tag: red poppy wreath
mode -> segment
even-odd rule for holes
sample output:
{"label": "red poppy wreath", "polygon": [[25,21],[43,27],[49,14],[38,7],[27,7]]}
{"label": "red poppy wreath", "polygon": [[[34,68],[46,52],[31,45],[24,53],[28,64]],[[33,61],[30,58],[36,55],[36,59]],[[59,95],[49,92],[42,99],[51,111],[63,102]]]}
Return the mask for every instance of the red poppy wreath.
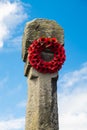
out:
{"label": "red poppy wreath", "polygon": [[[38,39],[33,41],[32,43],[28,49],[28,59],[33,68],[34,68],[38,71],[42,73],[54,73],[61,69],[62,65],[64,62],[66,58],[65,53],[65,51],[63,45],[62,45],[58,42],[56,38],[40,38]],[[54,56],[52,60],[48,62],[44,60],[43,59],[41,56],[41,52],[45,50],[46,49],[50,49],[50,51],[54,53]]]}

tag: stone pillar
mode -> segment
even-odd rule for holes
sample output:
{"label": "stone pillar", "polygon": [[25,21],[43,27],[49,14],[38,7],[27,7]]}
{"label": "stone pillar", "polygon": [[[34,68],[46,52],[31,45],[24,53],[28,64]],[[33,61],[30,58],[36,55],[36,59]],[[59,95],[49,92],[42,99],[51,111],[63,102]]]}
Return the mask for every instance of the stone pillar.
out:
{"label": "stone pillar", "polygon": [[[58,74],[57,72],[52,74],[44,74],[40,73],[32,67],[29,63],[27,59],[28,52],[27,51],[28,47],[29,47],[33,40],[37,39],[40,37],[56,37],[61,44],[63,45],[64,43],[64,34],[63,30],[55,21],[44,19],[36,19],[32,21],[27,23],[24,32],[22,46],[22,56],[24,63],[25,61],[25,66],[24,73],[26,77],[27,75],[28,81],[28,97],[26,114],[25,129],[26,130],[59,130],[58,114],[57,95],[57,82]],[[51,60],[53,56],[53,55],[51,52],[47,51],[48,52],[43,52],[43,59],[47,61]]]}

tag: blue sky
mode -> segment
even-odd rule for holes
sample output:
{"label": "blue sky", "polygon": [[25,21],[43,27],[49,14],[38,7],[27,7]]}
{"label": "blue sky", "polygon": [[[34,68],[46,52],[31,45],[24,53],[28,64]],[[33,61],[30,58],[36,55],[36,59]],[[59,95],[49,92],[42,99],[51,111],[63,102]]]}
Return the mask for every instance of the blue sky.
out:
{"label": "blue sky", "polygon": [[24,28],[27,21],[31,21],[35,18],[45,18],[54,20],[61,25],[64,30],[65,40],[64,38],[65,43],[65,47],[67,59],[62,69],[59,73],[58,90],[59,104],[59,112],[60,130],[75,130],[77,129],[82,130],[86,130],[87,128],[87,84],[87,58],[86,54],[87,48],[87,0],[66,0],[68,1],[62,0],[46,0],[42,1],[38,0],[39,1],[31,0],[1,0],[0,3],[0,130],[24,130],[25,116],[26,107],[27,93],[27,79],[24,75],[24,64],[21,57],[22,49],[21,51],[22,43],[22,37]]}

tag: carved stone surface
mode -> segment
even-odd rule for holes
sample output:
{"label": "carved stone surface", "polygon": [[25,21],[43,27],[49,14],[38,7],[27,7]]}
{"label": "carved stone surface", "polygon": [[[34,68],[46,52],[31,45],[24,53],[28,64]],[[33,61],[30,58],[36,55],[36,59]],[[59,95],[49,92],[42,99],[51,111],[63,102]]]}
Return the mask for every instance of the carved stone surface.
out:
{"label": "carved stone surface", "polygon": [[57,73],[53,74],[45,74],[47,75],[38,72],[34,69],[31,66],[30,72],[28,76],[28,99],[27,106],[26,119],[26,123],[25,130],[59,130],[58,123],[58,116],[57,99],[57,83],[56,85],[57,77]]}
{"label": "carved stone surface", "polygon": [[[58,114],[57,95],[57,79],[58,75],[57,73],[51,74],[43,74],[38,72],[33,68],[31,66],[27,58],[28,57],[28,53],[27,50],[30,45],[34,40],[39,38],[40,37],[56,37],[59,42],[63,45],[64,43],[64,32],[62,28],[54,21],[53,20],[41,19],[36,19],[26,24],[23,36],[22,49],[22,58],[25,63],[24,73],[28,78],[28,97],[26,114],[25,129],[26,130],[59,130]],[[50,61],[53,57],[53,55],[49,50],[45,50],[45,51],[41,53],[42,58],[46,61]]]}
{"label": "carved stone surface", "polygon": [[[40,37],[56,37],[58,41],[62,44],[64,44],[64,32],[60,25],[56,23],[56,21],[45,19],[36,19],[30,22],[27,22],[25,28],[22,41],[22,58],[24,62],[27,62],[28,48],[32,42],[33,41],[36,39],[38,39]],[[26,77],[28,73],[25,71],[28,70],[30,69],[30,66],[27,66],[30,64],[26,64],[26,65],[24,73]],[[47,60],[50,56],[49,52],[50,54],[49,49],[45,55],[45,57],[49,57],[44,59],[47,61],[50,61],[48,60]]]}

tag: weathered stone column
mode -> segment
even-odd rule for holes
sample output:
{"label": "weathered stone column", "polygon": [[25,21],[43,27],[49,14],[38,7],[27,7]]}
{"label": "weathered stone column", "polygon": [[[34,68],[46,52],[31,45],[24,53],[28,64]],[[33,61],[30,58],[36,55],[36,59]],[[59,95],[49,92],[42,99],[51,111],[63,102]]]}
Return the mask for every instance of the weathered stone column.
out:
{"label": "weathered stone column", "polygon": [[[33,40],[37,39],[40,37],[56,37],[61,44],[64,44],[64,35],[63,30],[55,21],[44,19],[36,19],[32,21],[27,23],[24,31],[22,47],[22,56],[24,63],[25,61],[25,66],[24,73],[26,77],[27,75],[28,81],[28,97],[26,114],[25,129],[26,130],[59,130],[58,114],[57,95],[57,82],[58,74],[57,72],[52,74],[44,74],[40,73],[32,67],[29,63],[27,59],[28,52],[27,51],[28,47],[29,47]],[[51,52],[47,51],[45,52],[43,52],[42,56],[44,60],[48,61],[52,59],[53,55]]]}

